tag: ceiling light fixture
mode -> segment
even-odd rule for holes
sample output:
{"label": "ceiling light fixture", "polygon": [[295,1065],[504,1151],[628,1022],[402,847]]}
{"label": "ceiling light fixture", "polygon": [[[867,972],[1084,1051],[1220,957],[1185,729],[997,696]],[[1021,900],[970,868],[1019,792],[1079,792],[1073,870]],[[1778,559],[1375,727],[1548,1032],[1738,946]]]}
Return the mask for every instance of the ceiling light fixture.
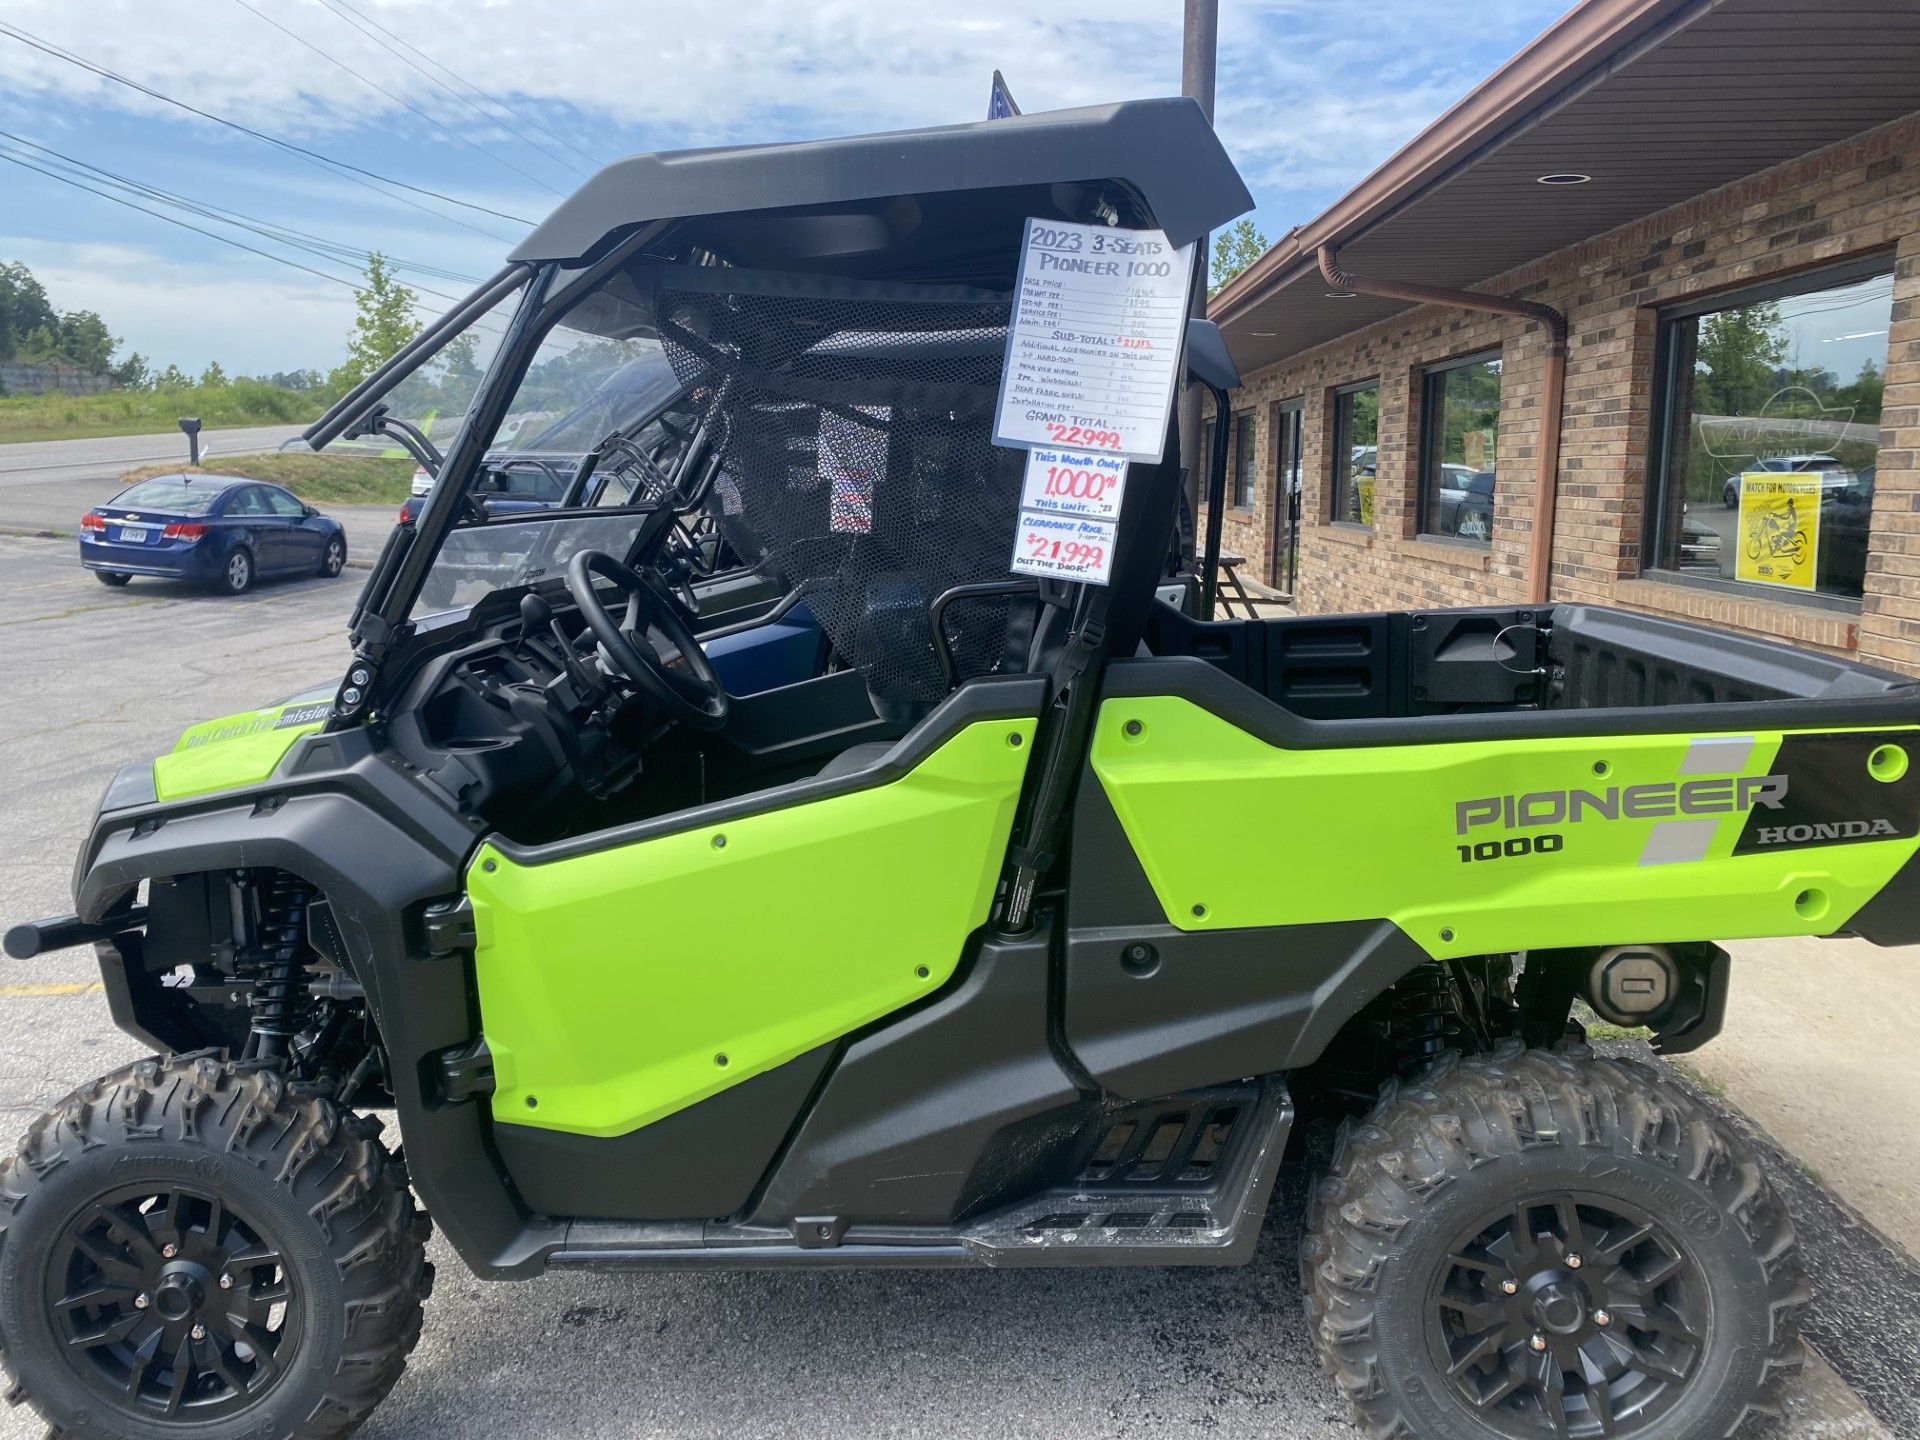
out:
{"label": "ceiling light fixture", "polygon": [[1348,290],[1330,290],[1324,293],[1326,298],[1343,300],[1357,298],[1356,292]]}
{"label": "ceiling light fixture", "polygon": [[1571,186],[1589,183],[1593,177],[1589,174],[1568,171],[1551,173],[1539,176],[1536,183],[1551,186]]}

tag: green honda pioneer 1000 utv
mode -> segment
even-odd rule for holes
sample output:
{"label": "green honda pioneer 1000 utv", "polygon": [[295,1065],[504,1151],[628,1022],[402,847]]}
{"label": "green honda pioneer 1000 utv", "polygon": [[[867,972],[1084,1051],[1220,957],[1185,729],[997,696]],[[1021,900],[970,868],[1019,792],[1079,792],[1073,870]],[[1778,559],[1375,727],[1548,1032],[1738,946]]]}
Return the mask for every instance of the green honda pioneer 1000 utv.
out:
{"label": "green honda pioneer 1000 utv", "polygon": [[[631,158],[599,173],[529,236],[502,272],[308,432],[410,435],[405,413],[463,415],[417,523],[396,528],[352,617],[352,656],[324,696],[207,725],[113,780],[79,852],[74,913],[13,929],[14,953],[93,943],[115,1021],[159,1054],[81,1087],[35,1123],[0,1173],[0,1340],[13,1391],[71,1437],[316,1437],[350,1431],[400,1377],[429,1288],[423,1208],[478,1276],[695,1267],[1221,1265],[1248,1261],[1300,1112],[1340,1124],[1303,1242],[1306,1323],[1363,1424],[1378,1435],[1719,1437],[1773,1404],[1797,1365],[1803,1285],[1789,1221],[1744,1143],[1656,1073],[1584,1049],[1574,1000],[1680,1051],[1711,1038],[1724,1014],[1727,937],[1853,933],[1884,944],[1920,941],[1920,691],[1896,676],[1694,627],[1572,604],[1214,622],[1167,583],[1182,467],[1165,411],[1126,476],[1102,583],[1010,574],[1027,454],[994,443],[1023,252],[1035,225],[1131,256],[1187,245],[1251,203],[1197,107],[1154,100],[889,136]],[[506,514],[475,498],[502,455],[643,357],[672,367],[675,416],[621,415],[566,463],[566,504]],[[770,687],[725,684],[726,652],[797,633],[801,668]],[[680,515],[709,515],[742,571],[689,581]]]}

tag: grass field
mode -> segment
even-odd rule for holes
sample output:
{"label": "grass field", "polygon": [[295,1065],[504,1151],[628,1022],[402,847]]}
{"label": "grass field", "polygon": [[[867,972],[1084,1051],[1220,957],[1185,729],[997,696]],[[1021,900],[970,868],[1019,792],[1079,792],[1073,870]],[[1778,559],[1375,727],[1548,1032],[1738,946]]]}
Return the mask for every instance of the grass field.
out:
{"label": "grass field", "polygon": [[171,465],[149,466],[127,472],[121,479],[127,483],[157,475],[187,472],[239,476],[280,484],[311,504],[400,504],[407,497],[414,466],[412,459],[342,455],[267,452],[253,455],[211,456],[200,468]]}
{"label": "grass field", "polygon": [[320,416],[327,402],[325,396],[246,381],[216,387],[144,392],[118,391],[82,396],[56,394],[0,396],[0,443],[155,433],[175,429],[180,416],[198,416],[205,428],[283,423],[306,423]]}

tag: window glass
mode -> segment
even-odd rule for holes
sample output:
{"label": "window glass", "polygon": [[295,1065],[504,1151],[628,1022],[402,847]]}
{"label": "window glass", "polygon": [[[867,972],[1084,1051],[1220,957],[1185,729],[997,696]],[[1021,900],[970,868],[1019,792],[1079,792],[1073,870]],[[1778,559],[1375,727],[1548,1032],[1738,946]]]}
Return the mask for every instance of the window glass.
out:
{"label": "window glass", "polygon": [[1483,356],[1429,371],[1423,381],[1423,424],[1420,482],[1420,533],[1487,542],[1491,539],[1496,491],[1495,478],[1502,361],[1498,355]]}
{"label": "window glass", "polygon": [[1842,274],[1802,278],[1790,293],[1779,290],[1708,312],[1673,315],[1662,323],[1660,389],[1664,413],[1652,480],[1653,568],[1763,589],[1781,596],[1821,594],[1856,600],[1862,593],[1892,301],[1890,267],[1863,274],[1856,268]]}
{"label": "window glass", "polygon": [[259,517],[267,515],[268,511],[260,490],[257,486],[246,486],[237,491],[225,505],[225,515],[236,517]]}
{"label": "window glass", "polygon": [[204,514],[224,490],[224,477],[197,478],[185,475],[162,477],[138,483],[115,497],[106,508],[141,509],[191,515]]}
{"label": "window glass", "polygon": [[1255,419],[1253,412],[1244,412],[1233,417],[1234,432],[1233,437],[1234,453],[1231,480],[1231,502],[1234,507],[1242,509],[1250,508],[1253,502],[1254,478]]}
{"label": "window glass", "polygon": [[1269,584],[1292,592],[1296,554],[1303,432],[1304,401],[1292,401],[1281,406],[1275,413],[1274,451],[1276,492],[1272,518],[1272,537],[1269,550]]}
{"label": "window glass", "polygon": [[268,512],[282,517],[297,518],[304,516],[303,504],[289,493],[263,487],[254,492],[262,498]]}
{"label": "window glass", "polygon": [[1334,442],[1331,455],[1330,500],[1329,518],[1333,520],[1372,525],[1374,517],[1375,482],[1378,458],[1379,385],[1376,381],[1336,391],[1334,407]]}

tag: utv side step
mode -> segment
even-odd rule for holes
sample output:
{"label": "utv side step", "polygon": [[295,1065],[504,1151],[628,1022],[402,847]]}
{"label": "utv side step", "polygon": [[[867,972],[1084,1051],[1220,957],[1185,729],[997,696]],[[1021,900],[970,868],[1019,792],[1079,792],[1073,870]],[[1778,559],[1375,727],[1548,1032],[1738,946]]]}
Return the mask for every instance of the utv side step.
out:
{"label": "utv side step", "polygon": [[[1100,1180],[1051,1190],[963,1226],[948,1228],[855,1224],[843,1228],[830,1217],[808,1218],[780,1228],[701,1222],[633,1223],[578,1220],[566,1223],[565,1239],[544,1258],[549,1267],[598,1270],[823,1267],[1053,1267],[1077,1265],[1238,1265],[1250,1261],[1293,1122],[1294,1110],[1282,1078],[1134,1106],[1109,1117],[1081,1180]],[[1228,1135],[1223,1110],[1237,1107]]]}

